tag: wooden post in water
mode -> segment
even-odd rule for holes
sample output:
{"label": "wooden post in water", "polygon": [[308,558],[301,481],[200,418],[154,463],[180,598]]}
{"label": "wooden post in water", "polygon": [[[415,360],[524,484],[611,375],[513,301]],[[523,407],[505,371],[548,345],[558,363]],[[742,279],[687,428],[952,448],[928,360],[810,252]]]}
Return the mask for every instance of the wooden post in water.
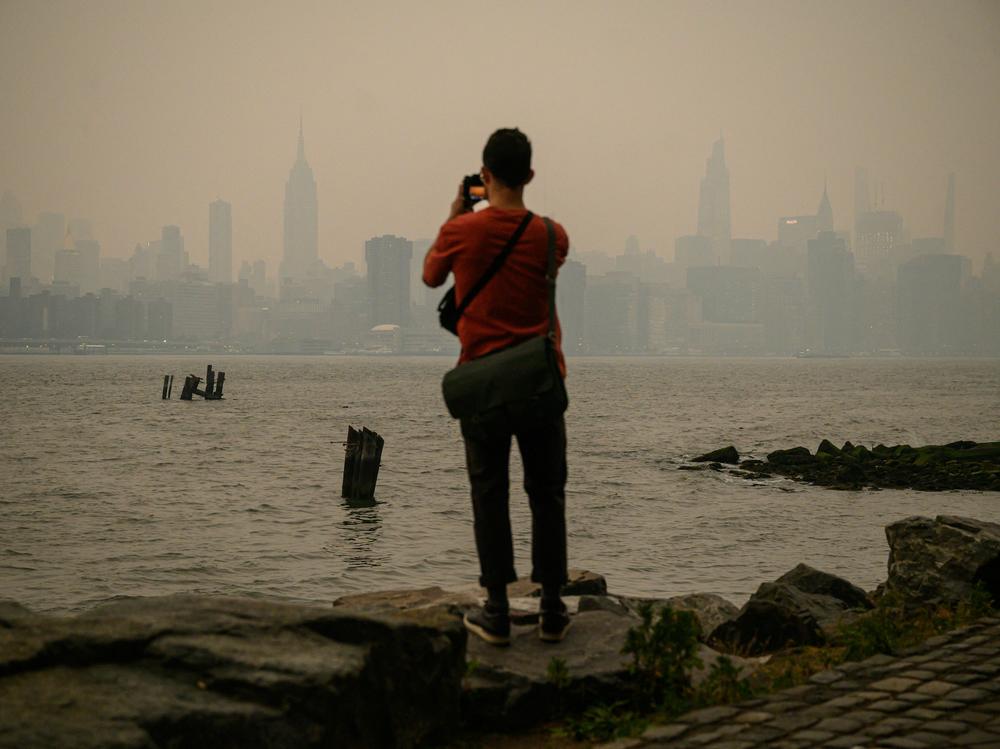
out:
{"label": "wooden post in water", "polygon": [[169,385],[170,375],[164,375],[161,399],[168,399],[169,397],[168,391]]}
{"label": "wooden post in water", "polygon": [[212,364],[207,365],[204,394],[205,399],[214,399],[215,379],[215,375]]}
{"label": "wooden post in water", "polygon": [[366,428],[359,431],[349,426],[345,454],[344,472],[342,488],[342,497],[354,501],[374,502],[374,494],[384,442],[383,438],[376,433]]}
{"label": "wooden post in water", "polygon": [[352,499],[353,493],[354,481],[356,466],[360,456],[360,441],[361,433],[349,425],[347,440],[345,448],[344,468],[342,486],[342,498]]}
{"label": "wooden post in water", "polygon": [[170,399],[172,395],[172,389],[174,377],[171,373],[169,376],[169,382],[167,392],[167,399]]}
{"label": "wooden post in water", "polygon": [[214,399],[223,399],[223,387],[225,380],[225,372],[220,370],[215,384]]}

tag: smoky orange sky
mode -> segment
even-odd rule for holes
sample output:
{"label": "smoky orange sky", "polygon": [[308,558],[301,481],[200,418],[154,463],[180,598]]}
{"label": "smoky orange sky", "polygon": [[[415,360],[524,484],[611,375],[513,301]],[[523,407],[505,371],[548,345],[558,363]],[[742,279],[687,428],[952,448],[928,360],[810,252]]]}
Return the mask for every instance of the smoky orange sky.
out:
{"label": "smoky orange sky", "polygon": [[299,114],[304,116],[306,152],[318,183],[320,256],[330,264],[363,260],[363,240],[384,233],[433,238],[462,175],[477,170],[483,141],[498,126],[519,126],[533,139],[537,177],[527,194],[528,205],[564,221],[576,249],[620,254],[629,233],[669,260],[675,236],[696,230],[698,187],[713,140],[724,132],[731,179],[733,236],[775,239],[778,215],[815,212],[826,177],[838,230],[853,224],[853,167],[867,166],[871,183],[883,186],[885,207],[901,211],[912,236],[941,236],[947,173],[957,172],[957,251],[979,260],[1000,245],[997,204],[1000,182],[1000,4],[994,0],[946,2],[441,2],[180,2],[0,0],[0,189],[15,193],[29,222],[43,209],[90,219],[106,256],[127,256],[136,243],[158,238],[162,224],[180,224],[192,261],[207,266],[208,203],[219,196],[233,204],[234,262],[266,258],[272,273],[281,254],[283,187],[294,158]]}

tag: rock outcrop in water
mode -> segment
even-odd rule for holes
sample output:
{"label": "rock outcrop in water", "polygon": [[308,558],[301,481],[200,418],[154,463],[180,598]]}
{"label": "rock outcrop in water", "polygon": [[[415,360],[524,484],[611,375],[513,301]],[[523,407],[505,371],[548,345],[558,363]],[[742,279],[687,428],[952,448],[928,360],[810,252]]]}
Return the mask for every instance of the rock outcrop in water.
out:
{"label": "rock outcrop in water", "polygon": [[38,616],[10,602],[0,607],[0,746],[55,749],[182,747],[412,747],[457,725],[460,715],[460,681],[465,669],[465,632],[459,620],[436,609],[393,618],[251,599],[184,595],[121,601],[73,618]]}
{"label": "rock outcrop in water", "polygon": [[[908,445],[866,447],[848,442],[839,448],[824,439],[814,454],[802,446],[770,452],[765,460],[753,459],[743,460],[735,474],[747,478],[768,478],[779,475],[830,488],[848,490],[888,488],[909,488],[928,491],[961,490],[1000,491],[1000,442],[980,443],[965,441],[939,446],[931,445],[915,448]],[[706,459],[729,449],[701,456]],[[716,464],[723,462],[718,458],[712,458]],[[692,466],[681,466],[689,471]]]}

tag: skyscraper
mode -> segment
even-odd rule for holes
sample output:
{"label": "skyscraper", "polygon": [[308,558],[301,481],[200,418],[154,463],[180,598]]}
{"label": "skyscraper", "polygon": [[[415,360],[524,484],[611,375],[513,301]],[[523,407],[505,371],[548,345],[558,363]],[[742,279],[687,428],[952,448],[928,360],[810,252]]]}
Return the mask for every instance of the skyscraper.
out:
{"label": "skyscraper", "polygon": [[405,326],[409,323],[410,311],[410,263],[412,255],[412,242],[404,238],[391,235],[385,235],[367,240],[365,244],[365,253],[367,268],[370,318],[369,327],[382,324],[392,324]]}
{"label": "skyscraper", "polygon": [[831,204],[828,196],[826,183],[824,181],[824,191],[817,211],[816,220],[816,228],[819,233],[824,231],[833,232],[834,228],[833,213]]}
{"label": "skyscraper", "polygon": [[316,185],[313,173],[305,157],[302,123],[300,118],[297,157],[286,182],[284,210],[283,255],[280,272],[281,278],[304,279],[309,273],[309,269],[318,258],[318,215]]}
{"label": "skyscraper", "polygon": [[22,228],[9,228],[6,232],[6,245],[7,249],[5,271],[5,278],[8,280],[19,277],[22,286],[26,285],[31,276],[31,250],[32,230],[23,226]]}
{"label": "skyscraper", "polygon": [[232,234],[231,205],[227,202],[219,199],[209,205],[209,278],[214,283],[228,284],[232,282]]}
{"label": "skyscraper", "polygon": [[711,239],[715,262],[728,262],[731,238],[729,173],[725,163],[723,138],[713,144],[712,154],[706,163],[706,176],[701,180],[697,234]]}
{"label": "skyscraper", "polygon": [[184,268],[184,241],[178,226],[170,225],[162,227],[159,247],[155,257],[155,274],[156,280],[173,280],[179,278]]}
{"label": "skyscraper", "polygon": [[943,232],[944,236],[945,253],[955,253],[955,177],[954,173],[950,173],[948,177],[944,223],[944,228]]}

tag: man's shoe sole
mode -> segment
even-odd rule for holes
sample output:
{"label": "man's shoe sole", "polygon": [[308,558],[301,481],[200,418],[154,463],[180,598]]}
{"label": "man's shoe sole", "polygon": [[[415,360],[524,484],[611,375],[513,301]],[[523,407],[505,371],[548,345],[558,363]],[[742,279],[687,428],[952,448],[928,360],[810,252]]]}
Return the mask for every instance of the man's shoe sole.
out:
{"label": "man's shoe sole", "polygon": [[479,625],[469,620],[468,615],[463,616],[463,622],[466,629],[476,635],[489,644],[497,646],[506,646],[510,644],[510,637],[491,633]]}
{"label": "man's shoe sole", "polygon": [[546,632],[539,625],[539,637],[544,642],[553,643],[562,642],[566,635],[573,621],[569,620],[563,629],[558,632]]}

